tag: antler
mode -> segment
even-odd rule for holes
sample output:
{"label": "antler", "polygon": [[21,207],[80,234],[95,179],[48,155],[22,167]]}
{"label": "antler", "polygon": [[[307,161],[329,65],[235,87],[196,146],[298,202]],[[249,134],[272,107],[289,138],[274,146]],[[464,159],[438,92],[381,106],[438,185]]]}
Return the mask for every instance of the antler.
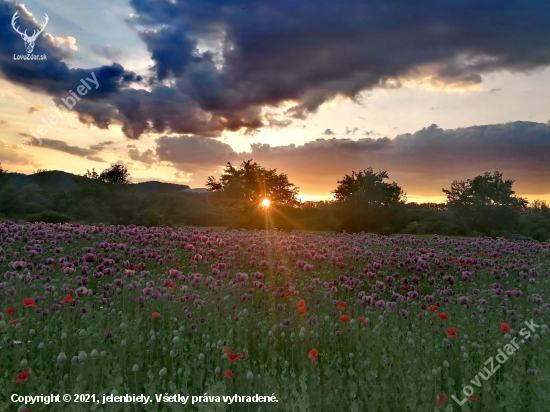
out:
{"label": "antler", "polygon": [[12,19],[12,26],[15,31],[23,37],[28,37],[28,35],[26,33],[26,29],[24,33],[23,34],[20,30],[19,32],[19,27],[17,27],[15,26],[17,18],[20,16],[18,16],[18,12],[17,10]]}
{"label": "antler", "polygon": [[31,39],[36,39],[44,30],[49,20],[49,18],[47,14],[45,12],[45,21],[42,27],[38,32],[35,29],[33,34],[31,37]]}

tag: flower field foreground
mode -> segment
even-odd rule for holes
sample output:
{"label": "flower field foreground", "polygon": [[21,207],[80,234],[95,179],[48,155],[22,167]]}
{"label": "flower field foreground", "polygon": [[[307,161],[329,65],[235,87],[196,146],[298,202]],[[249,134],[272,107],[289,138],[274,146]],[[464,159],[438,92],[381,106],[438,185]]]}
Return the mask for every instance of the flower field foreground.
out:
{"label": "flower field foreground", "polygon": [[[123,411],[203,410],[216,411],[548,411],[550,403],[550,338],[549,334],[550,244],[499,241],[486,238],[467,239],[388,237],[360,234],[325,235],[241,230],[226,231],[118,226],[97,226],[38,224],[17,225],[9,222],[0,224],[0,410],[5,411]],[[152,396],[149,404],[58,403],[25,405],[11,401],[11,395],[90,394],[98,400],[111,393]],[[216,397],[237,395],[275,397],[278,402],[240,403],[214,402]],[[202,396],[195,404],[155,402],[155,394]]]}

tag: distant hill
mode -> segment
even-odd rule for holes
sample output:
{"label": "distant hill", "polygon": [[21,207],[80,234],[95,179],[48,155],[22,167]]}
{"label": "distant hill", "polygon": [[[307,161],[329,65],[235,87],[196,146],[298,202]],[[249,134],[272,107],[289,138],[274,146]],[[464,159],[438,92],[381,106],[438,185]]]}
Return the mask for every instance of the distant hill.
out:
{"label": "distant hill", "polygon": [[197,194],[207,193],[208,191],[208,189],[204,188],[195,188],[191,189],[187,188],[189,189],[185,189],[182,191],[189,193],[199,193]]}
{"label": "distant hill", "polygon": [[[63,191],[70,191],[76,188],[76,184],[74,183],[74,179],[85,179],[84,177],[61,171],[47,171],[29,175],[17,173],[7,173],[9,181],[20,189],[28,185],[34,184],[45,187],[54,192]],[[132,185],[135,191],[140,194],[153,193],[167,193],[180,194],[190,190],[189,186],[171,183],[153,181],[137,183]],[[195,189],[191,189],[193,193]]]}

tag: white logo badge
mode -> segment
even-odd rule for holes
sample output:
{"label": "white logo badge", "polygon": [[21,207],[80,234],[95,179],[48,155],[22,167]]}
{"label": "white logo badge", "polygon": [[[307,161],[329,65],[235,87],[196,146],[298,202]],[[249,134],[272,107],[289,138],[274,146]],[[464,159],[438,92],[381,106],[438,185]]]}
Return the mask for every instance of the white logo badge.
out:
{"label": "white logo badge", "polygon": [[49,20],[48,16],[45,12],[45,20],[40,30],[35,30],[32,36],[27,36],[27,29],[25,32],[21,32],[17,26],[16,28],[16,21],[18,17],[18,11],[13,15],[12,22],[12,26],[15,31],[20,34],[25,43],[25,47],[28,54],[32,54],[35,44],[35,42],[40,34],[43,32]]}

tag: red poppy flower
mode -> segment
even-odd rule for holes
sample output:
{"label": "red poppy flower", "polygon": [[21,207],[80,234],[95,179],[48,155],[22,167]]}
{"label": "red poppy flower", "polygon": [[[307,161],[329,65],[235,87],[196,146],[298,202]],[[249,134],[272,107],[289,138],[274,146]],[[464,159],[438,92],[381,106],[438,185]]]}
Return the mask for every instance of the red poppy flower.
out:
{"label": "red poppy flower", "polygon": [[449,320],[449,318],[448,314],[444,313],[439,313],[438,316],[441,320]]}
{"label": "red poppy flower", "polygon": [[319,353],[317,349],[313,348],[308,354],[308,358],[311,359],[312,362],[315,362],[317,357]]}
{"label": "red poppy flower", "polygon": [[228,378],[228,379],[233,377],[233,372],[230,370],[223,370],[221,373],[221,374],[224,378]]}
{"label": "red poppy flower", "polygon": [[33,298],[26,298],[22,300],[24,301],[23,302],[24,308],[33,307],[37,307]]}
{"label": "red poppy flower", "polygon": [[453,261],[454,260],[453,257],[449,257],[449,261]]}
{"label": "red poppy flower", "polygon": [[240,358],[239,354],[235,354],[227,353],[227,359],[231,362],[237,362]]}
{"label": "red poppy flower", "polygon": [[343,301],[339,303],[337,309],[341,310],[345,310],[345,308],[346,302],[343,302]]}
{"label": "red poppy flower", "polygon": [[222,347],[222,353],[224,353],[224,352],[229,354],[230,352],[227,346],[223,346],[225,347]]}
{"label": "red poppy flower", "polygon": [[299,307],[298,308],[298,314],[303,315],[307,312],[306,311],[305,307],[301,306]]}
{"label": "red poppy flower", "polygon": [[31,376],[31,374],[28,368],[26,369],[16,375],[16,383],[18,384],[22,384],[22,382],[27,382]]}
{"label": "red poppy flower", "polygon": [[478,402],[478,400],[475,396],[475,395],[472,394],[469,398],[471,400],[475,402]]}
{"label": "red poppy flower", "polygon": [[431,312],[436,311],[440,308],[439,307],[435,305],[430,305],[430,307],[429,307]]}
{"label": "red poppy flower", "polygon": [[410,287],[405,285],[403,286],[402,287],[403,290],[408,290],[409,288]]}
{"label": "red poppy flower", "polygon": [[13,316],[15,313],[15,308],[6,308],[5,311],[6,311],[8,316]]}
{"label": "red poppy flower", "polygon": [[510,326],[506,323],[501,323],[501,327],[500,332],[504,332],[509,333],[511,330]]}
{"label": "red poppy flower", "polygon": [[13,324],[14,326],[20,323],[21,322],[17,319],[15,320],[13,320],[10,322],[12,326]]}
{"label": "red poppy flower", "polygon": [[345,315],[343,315],[339,317],[340,321],[345,322],[350,322],[350,320],[349,316]]}
{"label": "red poppy flower", "polygon": [[70,294],[67,294],[60,302],[60,303],[67,304],[74,303],[76,300],[72,298]]}
{"label": "red poppy flower", "polygon": [[162,317],[159,312],[153,312],[151,316],[151,321],[155,321],[153,322],[159,321],[163,318]]}
{"label": "red poppy flower", "polygon": [[292,296],[288,293],[284,293],[284,298],[289,298]]}
{"label": "red poppy flower", "polygon": [[358,318],[361,322],[361,325],[363,326],[367,325],[365,323],[366,317],[360,317]]}
{"label": "red poppy flower", "polygon": [[243,351],[242,351],[238,353],[238,355],[240,359],[244,359],[246,355],[247,354]]}
{"label": "red poppy flower", "polygon": [[437,399],[434,400],[434,403],[437,405],[441,405],[447,402],[448,400],[447,396],[443,393],[438,393],[438,396],[439,400]]}
{"label": "red poppy flower", "polygon": [[170,288],[177,291],[178,289],[178,288],[173,282],[169,282],[171,283],[167,286]]}
{"label": "red poppy flower", "polygon": [[142,271],[142,266],[140,265],[138,265],[135,267],[136,271]]}
{"label": "red poppy flower", "polygon": [[305,307],[306,305],[304,300],[302,299],[301,298],[298,302],[298,307]]}
{"label": "red poppy flower", "polygon": [[458,329],[453,327],[446,330],[447,336],[447,338],[458,338]]}
{"label": "red poppy flower", "polygon": [[181,267],[182,265],[179,263],[175,263],[176,268],[177,267]]}

